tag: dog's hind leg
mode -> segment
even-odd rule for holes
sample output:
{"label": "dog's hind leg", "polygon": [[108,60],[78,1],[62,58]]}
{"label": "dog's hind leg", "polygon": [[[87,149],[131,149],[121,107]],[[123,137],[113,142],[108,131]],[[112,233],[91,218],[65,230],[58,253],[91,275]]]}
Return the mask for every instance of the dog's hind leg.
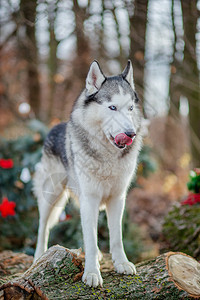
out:
{"label": "dog's hind leg", "polygon": [[48,246],[49,233],[51,228],[58,223],[60,214],[65,206],[68,199],[67,192],[63,191],[59,198],[56,199],[54,204],[53,205],[47,204],[44,208],[40,209],[39,227],[38,234],[37,245],[34,258],[34,262],[37,259],[47,250]]}
{"label": "dog's hind leg", "polygon": [[49,233],[49,230],[48,221],[51,209],[50,205],[49,205],[44,208],[46,209],[40,209],[39,214],[40,215],[39,220],[39,225],[37,241],[37,245],[34,257],[34,261],[38,259],[47,249]]}
{"label": "dog's hind leg", "polygon": [[59,172],[50,173],[50,170],[47,171],[42,163],[39,170],[37,170],[34,179],[34,192],[37,197],[38,202],[39,214],[39,227],[38,234],[37,245],[34,258],[34,262],[37,259],[47,250],[49,234],[50,229],[58,222],[61,213],[68,199],[68,193],[65,189],[66,180],[64,177],[62,172],[58,173]]}

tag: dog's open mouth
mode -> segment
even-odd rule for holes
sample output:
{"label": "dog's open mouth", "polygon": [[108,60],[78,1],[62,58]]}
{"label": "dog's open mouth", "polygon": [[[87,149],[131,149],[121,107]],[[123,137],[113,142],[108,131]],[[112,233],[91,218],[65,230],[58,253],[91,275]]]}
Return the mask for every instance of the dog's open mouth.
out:
{"label": "dog's open mouth", "polygon": [[115,138],[110,134],[111,141],[115,144],[114,145],[120,149],[124,149],[127,146],[131,145],[133,141],[133,139],[129,137],[124,133],[121,133],[117,135],[116,134]]}

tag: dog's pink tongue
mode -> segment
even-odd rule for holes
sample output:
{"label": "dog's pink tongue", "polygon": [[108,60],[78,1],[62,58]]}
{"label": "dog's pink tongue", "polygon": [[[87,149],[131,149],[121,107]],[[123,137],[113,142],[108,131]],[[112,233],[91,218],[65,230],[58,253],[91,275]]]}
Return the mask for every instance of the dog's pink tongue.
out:
{"label": "dog's pink tongue", "polygon": [[120,146],[131,145],[133,140],[124,133],[122,133],[118,134],[115,138],[115,143]]}

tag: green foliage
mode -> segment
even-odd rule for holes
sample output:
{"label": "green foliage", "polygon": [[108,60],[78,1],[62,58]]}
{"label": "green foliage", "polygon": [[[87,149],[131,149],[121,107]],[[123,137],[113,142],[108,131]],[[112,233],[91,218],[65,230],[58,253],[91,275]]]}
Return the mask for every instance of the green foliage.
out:
{"label": "green foliage", "polygon": [[152,150],[148,145],[144,145],[140,153],[138,161],[138,167],[139,175],[146,177],[147,177],[151,174],[149,173],[155,172],[157,168],[157,164],[152,154]]}
{"label": "green foliage", "polygon": [[200,232],[198,233],[200,226],[200,204],[196,204],[191,206],[189,205],[174,206],[165,219],[163,226],[163,234],[168,246],[165,247],[165,250],[180,251],[184,252],[196,258],[200,259],[200,251],[198,252],[197,250],[200,246]]}
{"label": "green foliage", "polygon": [[168,250],[168,249],[176,251],[182,251],[196,258],[200,259],[200,204],[199,200],[200,182],[200,177],[199,170],[195,168],[195,171],[191,171],[189,176],[190,180],[187,185],[189,190],[195,192],[189,194],[187,198],[178,205],[174,206],[165,218],[163,226],[163,234],[166,245],[164,250]]}
{"label": "green foliage", "polygon": [[7,249],[21,250],[23,248],[29,253],[33,254],[33,249],[29,248],[34,246],[38,223],[38,219],[37,204],[32,192],[32,183],[31,179],[25,183],[21,178],[22,171],[26,169],[31,176],[33,174],[35,165],[40,160],[42,146],[46,132],[40,122],[36,121],[33,121],[29,124],[31,129],[33,124],[35,126],[32,135],[28,136],[25,136],[13,141],[1,140],[0,145],[0,158],[5,159],[9,158],[13,160],[14,166],[11,168],[6,169],[0,168],[0,199],[7,197],[9,201],[13,201],[17,204],[15,209],[16,213],[14,216],[8,216],[5,218],[0,217],[0,250]]}
{"label": "green foliage", "polygon": [[189,179],[190,177],[190,181],[187,184],[188,190],[193,191],[195,193],[200,193],[200,174],[197,173],[199,172],[191,171],[190,174]]}
{"label": "green foliage", "polygon": [[68,248],[72,248],[76,249],[81,247],[83,250],[83,244],[82,231],[80,219],[80,213],[78,208],[74,205],[72,201],[71,202],[70,200],[65,209],[66,215],[71,217],[67,220],[59,223],[51,230],[49,240],[49,246],[56,245],[54,244],[59,244]]}
{"label": "green foliage", "polygon": [[[140,152],[138,160],[138,166],[137,175],[139,176],[148,177],[150,173],[151,173],[155,172],[157,168],[157,164],[152,154],[152,150],[148,145],[144,145],[141,151]],[[135,187],[137,187],[138,186],[136,177],[134,177],[130,184],[128,191],[129,191]]]}

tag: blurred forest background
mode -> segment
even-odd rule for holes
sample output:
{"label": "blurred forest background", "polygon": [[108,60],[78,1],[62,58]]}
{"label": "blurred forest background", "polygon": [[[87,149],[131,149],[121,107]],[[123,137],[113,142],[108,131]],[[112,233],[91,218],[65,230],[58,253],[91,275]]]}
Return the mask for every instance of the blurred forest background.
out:
{"label": "blurred forest background", "polygon": [[[1,0],[0,15],[1,36],[0,41],[0,77],[0,131],[2,138],[0,153],[0,159],[13,159],[15,167],[1,168],[0,182],[1,188],[0,201],[4,196],[16,203],[16,216],[8,216],[7,222],[0,216],[1,228],[0,235],[1,245],[0,250],[11,248],[11,249],[34,248],[37,223],[29,217],[28,224],[24,220],[26,212],[31,210],[36,211],[36,204],[31,191],[31,177],[34,172],[34,167],[39,159],[43,140],[48,128],[63,120],[68,119],[73,103],[84,87],[86,76],[92,59],[97,59],[107,75],[119,74],[127,64],[127,59],[131,59],[133,64],[135,84],[145,116],[149,121],[149,132],[145,140],[145,145],[139,166],[136,188],[129,193],[127,203],[129,214],[129,222],[133,222],[140,227],[141,239],[145,241],[144,257],[154,255],[159,251],[163,219],[172,204],[182,199],[187,193],[188,170],[200,166],[200,95],[199,82],[200,60],[200,0],[54,0]],[[16,241],[17,232],[12,231],[17,224],[25,234]],[[66,222],[74,222],[71,211],[66,211]],[[68,229],[68,223],[65,223],[65,232],[57,228],[55,236],[63,235]],[[27,226],[33,226],[32,231],[34,235],[32,241]],[[131,233],[136,234],[135,227],[128,232],[132,239]],[[155,171],[146,179],[147,171]],[[104,235],[104,228],[98,235]],[[41,122],[34,122],[35,118]],[[69,236],[75,233],[69,232]]]}

